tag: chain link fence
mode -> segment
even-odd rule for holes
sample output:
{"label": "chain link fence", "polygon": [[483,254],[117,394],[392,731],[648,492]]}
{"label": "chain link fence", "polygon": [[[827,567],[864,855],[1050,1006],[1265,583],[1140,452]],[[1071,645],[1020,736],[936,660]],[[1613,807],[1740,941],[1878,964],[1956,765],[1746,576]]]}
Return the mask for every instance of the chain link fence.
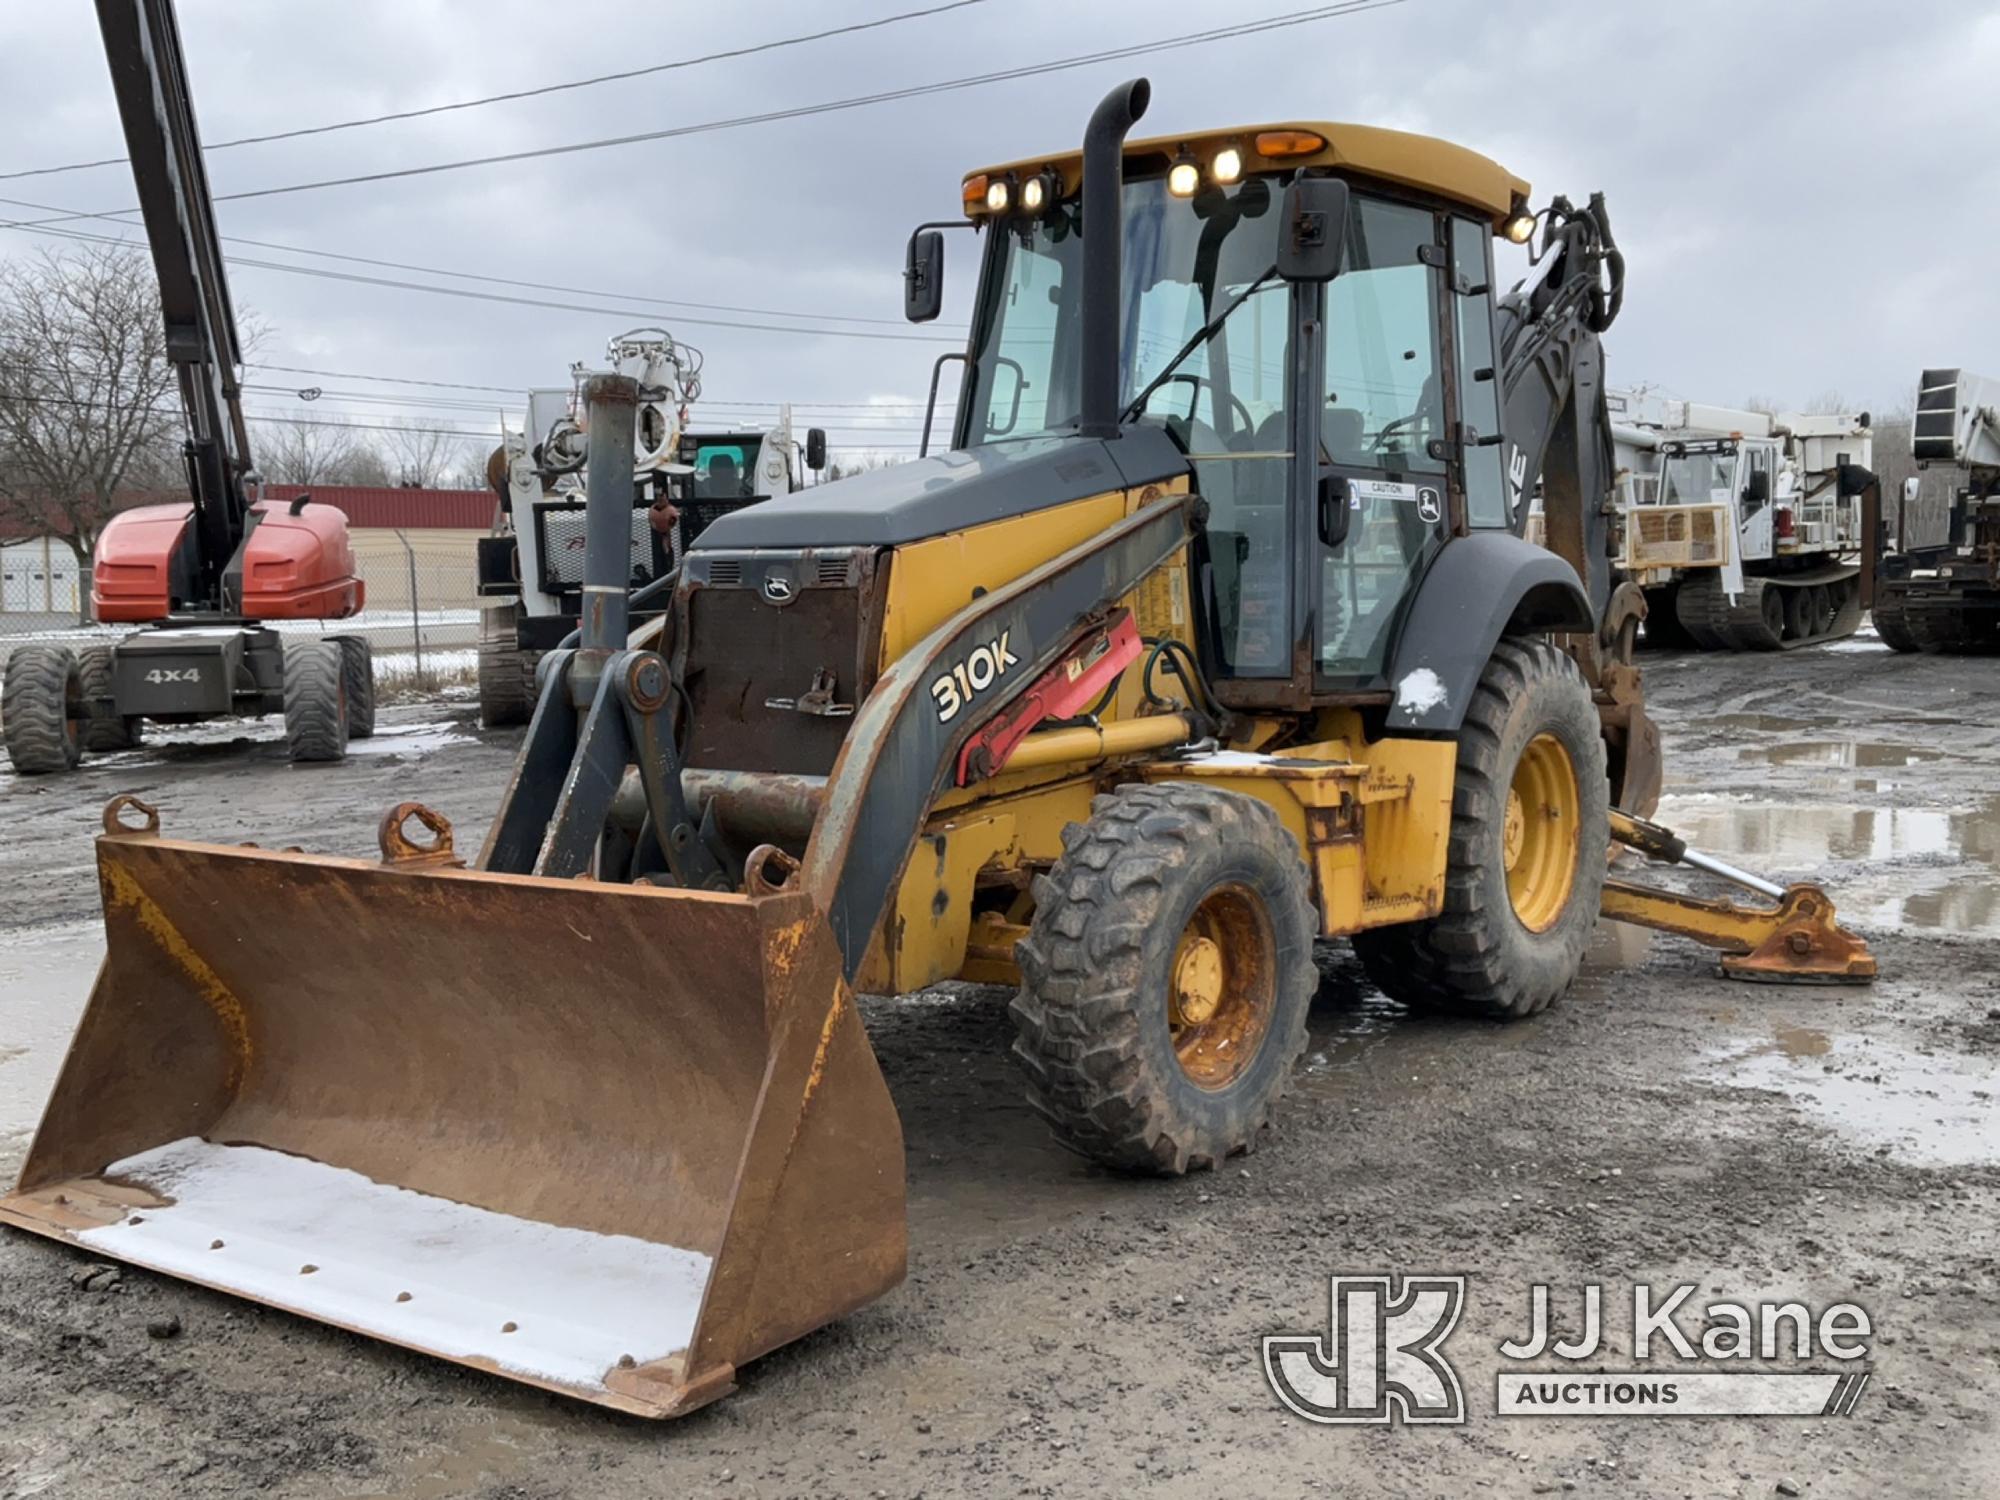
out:
{"label": "chain link fence", "polygon": [[[274,627],[287,636],[361,635],[371,643],[378,681],[386,688],[428,691],[474,680],[481,608],[476,589],[476,534],[463,530],[369,529],[350,532],[357,572],[366,587],[362,613],[341,621],[277,621]],[[89,619],[89,578],[71,550],[60,539],[38,538],[6,544],[0,551],[0,662],[14,647],[33,641],[81,646],[111,642],[135,628],[128,624],[102,624]]]}

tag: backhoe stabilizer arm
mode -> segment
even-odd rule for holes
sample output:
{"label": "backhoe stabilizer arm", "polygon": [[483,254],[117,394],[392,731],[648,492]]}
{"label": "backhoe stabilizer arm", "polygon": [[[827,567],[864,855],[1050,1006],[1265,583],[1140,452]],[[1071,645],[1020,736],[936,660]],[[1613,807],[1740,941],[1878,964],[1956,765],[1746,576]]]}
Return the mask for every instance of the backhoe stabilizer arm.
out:
{"label": "backhoe stabilizer arm", "polygon": [[1662,827],[1614,810],[1611,816],[1612,838],[1658,862],[1687,864],[1776,899],[1776,906],[1746,906],[1721,898],[1698,896],[1607,880],[1599,907],[1604,917],[1686,937],[1723,952],[1722,969],[1728,977],[1761,982],[1867,983],[1877,975],[1877,965],[1863,938],[1839,925],[1833,901],[1819,886],[1802,883],[1783,888],[1688,849],[1683,841]]}

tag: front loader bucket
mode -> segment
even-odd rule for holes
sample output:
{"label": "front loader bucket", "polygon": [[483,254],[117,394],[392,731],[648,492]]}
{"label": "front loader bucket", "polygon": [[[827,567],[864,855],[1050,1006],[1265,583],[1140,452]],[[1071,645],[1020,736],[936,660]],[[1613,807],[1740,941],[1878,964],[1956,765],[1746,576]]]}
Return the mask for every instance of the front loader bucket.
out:
{"label": "front loader bucket", "polygon": [[727,1393],[739,1365],[879,1297],[905,1273],[904,1175],[900,1127],[822,917],[799,892],[742,896],[479,873],[409,849],[382,863],[162,840],[149,831],[108,833],[97,845],[108,941],[104,965],[15,1192],[0,1200],[0,1220],[119,1259],[514,1378],[647,1416],[672,1416]]}

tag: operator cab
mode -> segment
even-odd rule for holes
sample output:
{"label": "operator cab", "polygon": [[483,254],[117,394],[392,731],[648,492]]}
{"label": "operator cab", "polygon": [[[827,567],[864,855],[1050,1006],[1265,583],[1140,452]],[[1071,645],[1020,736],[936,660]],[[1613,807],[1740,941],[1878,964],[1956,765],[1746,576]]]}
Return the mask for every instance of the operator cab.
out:
{"label": "operator cab", "polygon": [[[1196,558],[1198,605],[1210,669],[1238,706],[1383,694],[1397,633],[1418,578],[1454,530],[1515,527],[1501,451],[1491,246],[1496,232],[1522,218],[1528,185],[1483,157],[1439,141],[1373,128],[1311,123],[1131,142],[1125,149],[1118,366],[1122,422],[1165,432],[1189,462],[1208,511]],[[963,451],[1025,446],[1078,430],[1083,404],[1081,344],[1086,332],[1078,156],[993,167],[964,179],[964,202],[971,221],[989,230],[952,447]],[[1297,196],[1317,184],[1343,186],[1322,276],[1286,273],[1302,211]]]}

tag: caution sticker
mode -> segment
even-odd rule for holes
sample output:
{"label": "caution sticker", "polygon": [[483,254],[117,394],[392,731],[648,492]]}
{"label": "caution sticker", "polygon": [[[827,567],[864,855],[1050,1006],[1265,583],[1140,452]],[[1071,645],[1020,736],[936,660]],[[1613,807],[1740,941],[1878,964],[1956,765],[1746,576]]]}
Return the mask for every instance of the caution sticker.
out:
{"label": "caution sticker", "polygon": [[1414,484],[1375,480],[1356,479],[1350,482],[1351,492],[1355,499],[1363,501],[1384,501],[1402,503],[1417,503],[1419,499],[1419,488]]}

